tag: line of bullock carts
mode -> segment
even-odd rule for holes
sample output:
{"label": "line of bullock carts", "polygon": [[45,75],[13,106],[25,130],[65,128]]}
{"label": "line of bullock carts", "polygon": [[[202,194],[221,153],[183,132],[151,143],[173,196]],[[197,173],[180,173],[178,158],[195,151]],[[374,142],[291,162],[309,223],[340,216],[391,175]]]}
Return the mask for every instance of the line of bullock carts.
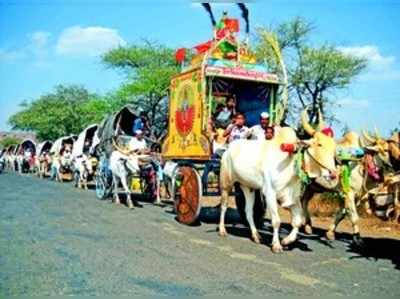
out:
{"label": "line of bullock carts", "polygon": [[[312,225],[307,204],[314,194],[328,191],[336,194],[341,206],[327,233],[327,238],[334,239],[337,226],[347,215],[353,226],[354,243],[361,244],[357,207],[364,206],[369,211],[383,218],[398,221],[400,216],[399,196],[400,176],[400,141],[397,132],[389,139],[365,132],[361,136],[350,131],[340,139],[334,139],[333,131],[324,124],[322,113],[317,127],[310,126],[307,110],[303,111],[301,120],[304,133],[301,139],[293,128],[280,126],[287,100],[287,85],[282,61],[283,74],[277,75],[269,72],[265,62],[259,64],[245,43],[236,39],[237,23],[225,16],[223,31],[215,35],[212,41],[198,45],[192,49],[178,49],[177,58],[182,65],[182,71],[171,80],[169,96],[168,131],[160,142],[148,140],[148,148],[159,149],[150,151],[137,151],[131,148],[135,136],[134,125],[140,118],[130,105],[107,117],[101,123],[89,126],[79,134],[37,144],[30,140],[26,140],[17,146],[8,147],[2,154],[7,169],[25,173],[35,173],[42,178],[48,177],[61,182],[65,180],[72,181],[78,188],[87,188],[88,184],[95,184],[96,196],[101,199],[113,197],[116,203],[120,202],[119,194],[121,190],[127,194],[127,204],[131,209],[137,203],[135,192],[156,203],[161,201],[160,190],[162,186],[173,201],[178,221],[189,225],[198,221],[203,196],[221,196],[221,207],[219,235],[226,236],[225,217],[229,197],[234,197],[238,211],[244,223],[249,226],[253,240],[258,243],[260,239],[257,229],[262,225],[267,208],[271,219],[273,229],[272,252],[282,252],[282,247],[295,241],[300,228],[303,224],[307,233],[312,233]],[[241,119],[245,118],[248,128],[259,124],[261,114],[265,112],[269,115],[268,127],[273,128],[274,134],[270,140],[241,138],[227,142],[228,131],[221,120],[233,97],[235,104],[235,111],[240,111]],[[279,237],[280,219],[278,205],[291,211],[292,232],[281,241]],[[231,132],[236,124],[232,122],[229,126]]]}

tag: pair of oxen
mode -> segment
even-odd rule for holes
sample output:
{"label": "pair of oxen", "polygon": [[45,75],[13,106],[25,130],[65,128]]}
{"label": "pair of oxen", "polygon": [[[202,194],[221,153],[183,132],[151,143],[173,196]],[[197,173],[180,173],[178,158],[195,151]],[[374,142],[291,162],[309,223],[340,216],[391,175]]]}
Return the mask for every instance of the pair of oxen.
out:
{"label": "pair of oxen", "polygon": [[[281,127],[272,141],[238,140],[231,144],[222,157],[220,174],[221,200],[221,210],[219,228],[220,236],[226,236],[225,219],[229,194],[235,184],[239,183],[246,200],[245,210],[246,218],[250,228],[253,241],[259,244],[260,238],[253,218],[255,198],[255,193],[258,189],[265,199],[273,227],[272,252],[283,252],[283,246],[287,246],[296,240],[300,228],[304,224],[306,233],[312,234],[312,225],[308,207],[308,203],[315,193],[330,192],[336,192],[341,198],[342,207],[337,213],[335,219],[326,234],[327,238],[331,240],[335,238],[335,231],[338,225],[347,215],[353,225],[353,242],[359,246],[363,244],[358,223],[357,205],[361,200],[380,193],[384,189],[395,189],[392,210],[398,216],[399,207],[398,200],[399,181],[397,176],[384,174],[377,178],[377,168],[371,169],[381,162],[381,169],[393,167],[399,160],[399,141],[394,137],[387,141],[378,136],[372,137],[364,132],[363,138],[352,132],[347,133],[340,142],[335,141],[332,134],[326,134],[321,114],[319,126],[315,130],[309,123],[306,110],[302,112],[302,123],[304,130],[312,137],[307,140],[299,140],[294,130],[289,127]],[[279,236],[280,218],[278,208],[278,204],[290,210],[292,230],[281,242]],[[367,153],[358,159],[343,159],[337,153],[360,148]]]}

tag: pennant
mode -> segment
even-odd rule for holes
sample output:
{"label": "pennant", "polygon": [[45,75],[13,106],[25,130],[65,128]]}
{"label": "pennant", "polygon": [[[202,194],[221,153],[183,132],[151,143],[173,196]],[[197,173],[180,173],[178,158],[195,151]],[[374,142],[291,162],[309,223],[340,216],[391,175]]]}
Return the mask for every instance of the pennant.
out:
{"label": "pennant", "polygon": [[198,53],[199,54],[203,53],[209,50],[212,44],[212,41],[207,41],[207,42],[200,44],[199,44],[194,47]]}
{"label": "pennant", "polygon": [[238,19],[228,18],[224,20],[225,24],[226,29],[227,28],[232,32],[239,32],[239,24]]}
{"label": "pennant", "polygon": [[223,41],[219,46],[219,49],[225,54],[231,52],[236,52],[236,46],[231,43],[227,41]]}
{"label": "pennant", "polygon": [[178,63],[182,63],[184,60],[186,56],[186,50],[185,48],[182,48],[178,49],[175,53],[175,58]]}

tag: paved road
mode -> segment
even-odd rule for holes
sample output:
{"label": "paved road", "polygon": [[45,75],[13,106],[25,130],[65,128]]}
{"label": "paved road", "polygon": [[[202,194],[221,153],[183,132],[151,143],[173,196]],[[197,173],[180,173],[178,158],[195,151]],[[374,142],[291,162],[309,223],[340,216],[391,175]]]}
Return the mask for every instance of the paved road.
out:
{"label": "paved road", "polygon": [[[0,179],[0,298],[12,295],[100,295],[121,294],[144,295],[224,295],[273,294],[320,295],[329,293],[352,295],[400,295],[400,241],[385,239],[366,239],[366,248],[361,251],[353,249],[347,235],[341,235],[339,240],[329,244],[318,236],[308,237],[302,236],[295,246],[279,255],[273,255],[267,245],[257,245],[248,240],[248,231],[239,225],[230,226],[228,239],[219,238],[216,232],[217,211],[212,208],[202,210],[202,225],[195,227],[182,226],[175,221],[170,206],[158,207],[149,204],[131,211],[123,206],[116,206],[107,201],[96,200],[93,191],[78,191],[70,185],[41,180],[33,177],[3,174]],[[270,227],[267,222],[262,234],[269,244],[271,238]],[[236,219],[235,211],[230,211],[231,221]]]}

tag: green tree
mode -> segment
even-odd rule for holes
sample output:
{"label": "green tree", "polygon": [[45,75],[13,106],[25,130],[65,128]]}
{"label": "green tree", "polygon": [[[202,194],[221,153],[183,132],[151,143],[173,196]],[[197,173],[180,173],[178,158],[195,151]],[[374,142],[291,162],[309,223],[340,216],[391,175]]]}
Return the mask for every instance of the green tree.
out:
{"label": "green tree", "polygon": [[35,132],[40,140],[48,139],[53,140],[62,136],[73,134],[77,134],[87,126],[92,123],[99,123],[106,113],[112,111],[112,105],[105,99],[94,94],[88,92],[84,87],[72,85],[68,86],[58,85],[53,92],[41,96],[36,100],[29,102],[23,102],[21,105],[21,110],[9,118],[9,124],[15,129]]}
{"label": "green tree", "polygon": [[148,42],[143,44],[134,45],[127,47],[121,47],[110,51],[103,56],[103,62],[109,67],[120,70],[124,73],[126,80],[114,96],[119,99],[113,103],[119,103],[119,106],[130,103],[137,107],[141,111],[145,112],[149,120],[152,137],[158,137],[165,131],[168,100],[167,100],[170,81],[172,76],[179,72],[179,68],[174,59],[173,50],[159,44]]}
{"label": "green tree", "polygon": [[310,119],[315,124],[317,121],[318,110],[322,111],[325,117],[334,120],[332,109],[335,104],[334,100],[334,96],[336,92],[342,89],[348,88],[353,79],[363,71],[366,67],[367,63],[365,59],[344,54],[331,45],[325,45],[318,47],[312,47],[309,41],[309,37],[314,28],[312,24],[301,18],[296,18],[272,28],[259,28],[256,48],[257,56],[271,62],[271,70],[276,71],[280,71],[277,63],[272,59],[271,51],[267,51],[271,47],[265,37],[268,33],[273,32],[277,39],[282,50],[287,69],[288,77],[288,84],[290,99],[288,109],[289,115],[287,115],[290,120],[298,119],[298,112],[309,106]]}
{"label": "green tree", "polygon": [[12,145],[16,145],[22,142],[23,141],[19,138],[11,136],[6,136],[0,140],[0,148],[6,148]]}

